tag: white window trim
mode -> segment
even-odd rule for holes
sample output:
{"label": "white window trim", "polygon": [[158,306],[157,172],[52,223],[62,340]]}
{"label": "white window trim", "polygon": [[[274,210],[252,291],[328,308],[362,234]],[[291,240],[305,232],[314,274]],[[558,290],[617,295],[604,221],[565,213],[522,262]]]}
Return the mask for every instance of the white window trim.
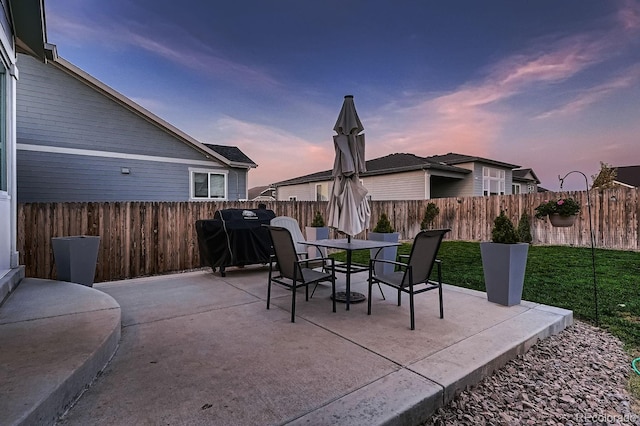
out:
{"label": "white window trim", "polygon": [[[319,183],[315,184],[315,190],[314,201],[328,201],[329,194],[328,193],[328,183]],[[318,200],[318,195],[319,193],[321,197],[325,197],[327,199],[322,199]]]}
{"label": "white window trim", "polygon": [[[189,168],[189,197],[190,201],[228,201],[228,170],[216,169]],[[194,190],[194,173],[204,173],[209,174],[224,175],[224,198],[213,198],[195,197]]]}
{"label": "white window trim", "polygon": [[[506,173],[504,169],[488,167],[482,166],[482,194],[485,196],[495,195],[497,194],[491,194],[491,187],[490,182],[494,181],[498,182],[498,191],[497,195],[503,195],[506,193]],[[499,171],[499,177],[497,178],[491,176],[491,171]]]}

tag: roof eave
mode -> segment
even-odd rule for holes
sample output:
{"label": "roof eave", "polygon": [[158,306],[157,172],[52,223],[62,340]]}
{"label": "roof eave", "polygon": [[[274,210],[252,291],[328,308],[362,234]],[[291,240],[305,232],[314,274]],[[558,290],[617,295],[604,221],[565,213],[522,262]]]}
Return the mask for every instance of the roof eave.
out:
{"label": "roof eave", "polygon": [[22,50],[44,62],[46,57],[45,50],[45,44],[47,43],[46,30],[45,12],[43,0],[10,0],[10,4],[16,41],[16,45]]}
{"label": "roof eave", "polygon": [[629,184],[616,180],[614,180],[613,183],[628,188],[635,188],[635,186]]}
{"label": "roof eave", "polygon": [[[460,164],[476,162],[481,162],[494,165],[512,169],[517,169],[522,167],[519,165],[512,164],[490,159],[479,157],[470,156],[468,157],[462,158],[458,160],[448,161],[445,160],[444,162],[449,165],[453,165]],[[426,158],[432,158],[431,156]],[[432,161],[437,161],[436,159]]]}
{"label": "roof eave", "polygon": [[247,168],[245,169],[256,168],[257,166],[258,165],[254,163],[250,163],[238,162],[230,161],[229,164],[230,167],[241,168]]}

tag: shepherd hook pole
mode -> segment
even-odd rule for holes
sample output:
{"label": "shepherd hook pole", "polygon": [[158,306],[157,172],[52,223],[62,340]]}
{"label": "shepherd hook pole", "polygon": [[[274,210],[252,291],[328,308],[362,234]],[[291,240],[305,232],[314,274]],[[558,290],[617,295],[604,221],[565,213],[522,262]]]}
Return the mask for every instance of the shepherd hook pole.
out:
{"label": "shepherd hook pole", "polygon": [[589,188],[587,176],[583,172],[579,171],[570,171],[562,178],[558,175],[560,182],[560,190],[562,190],[563,185],[564,181],[570,174],[575,173],[579,173],[585,178],[587,200],[591,245],[592,259],[593,279],[594,291],[595,313],[596,326],[600,327],[599,326],[598,307],[598,299],[597,286],[596,275],[595,252],[595,236],[593,230],[591,211],[591,205],[589,195]]}

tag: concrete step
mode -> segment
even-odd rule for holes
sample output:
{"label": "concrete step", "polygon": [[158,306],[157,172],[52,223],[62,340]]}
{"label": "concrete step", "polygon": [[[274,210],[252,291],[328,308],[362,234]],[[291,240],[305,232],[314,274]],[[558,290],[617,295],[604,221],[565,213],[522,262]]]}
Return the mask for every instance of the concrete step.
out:
{"label": "concrete step", "polygon": [[90,287],[67,282],[27,278],[22,280],[0,307],[0,400],[0,411],[3,425],[45,425],[54,423],[88,387],[113,356],[119,345],[121,326],[121,307],[111,296]]}

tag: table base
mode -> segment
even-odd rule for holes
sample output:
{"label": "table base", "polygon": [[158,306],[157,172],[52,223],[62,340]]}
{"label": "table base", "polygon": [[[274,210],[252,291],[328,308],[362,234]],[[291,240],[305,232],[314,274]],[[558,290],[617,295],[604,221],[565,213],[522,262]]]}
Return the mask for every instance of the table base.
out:
{"label": "table base", "polygon": [[[350,304],[364,302],[366,299],[365,295],[357,292],[350,292],[350,301],[349,299]],[[343,292],[336,292],[335,297],[336,302],[342,303],[346,303],[347,299],[347,292],[341,291]]]}

